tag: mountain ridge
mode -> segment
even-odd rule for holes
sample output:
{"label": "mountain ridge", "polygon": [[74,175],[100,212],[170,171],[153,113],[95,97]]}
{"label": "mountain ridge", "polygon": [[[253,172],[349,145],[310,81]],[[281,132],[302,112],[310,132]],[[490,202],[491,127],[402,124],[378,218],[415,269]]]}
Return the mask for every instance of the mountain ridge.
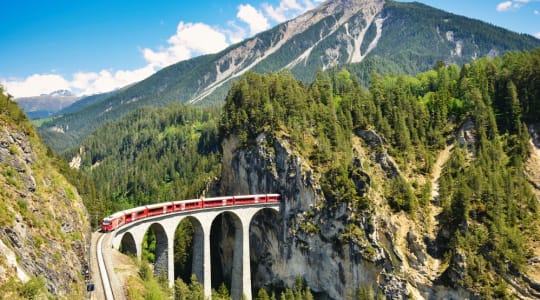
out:
{"label": "mountain ridge", "polygon": [[[540,248],[538,148],[531,148],[529,144],[538,144],[540,49],[534,51],[509,53],[502,58],[483,58],[460,67],[442,66],[417,75],[374,76],[368,90],[352,80],[347,70],[320,72],[313,84],[307,85],[295,79],[290,72],[263,74],[248,72],[230,90],[224,107],[209,114],[200,108],[175,105],[137,110],[125,118],[108,124],[89,136],[72,155],[80,157],[81,171],[91,177],[98,192],[94,209],[116,209],[167,200],[173,197],[187,198],[260,193],[280,193],[282,202],[280,222],[271,214],[254,221],[250,233],[253,273],[253,288],[278,291],[295,286],[301,280],[315,295],[328,299],[347,299],[363,293],[394,299],[447,299],[537,298],[540,294],[538,287]],[[224,240],[219,245],[221,267],[216,272],[230,279],[231,266],[232,224],[222,223]],[[190,182],[180,180],[184,175]]]}
{"label": "mountain ridge", "polygon": [[[46,142],[57,151],[63,151],[75,144],[103,123],[123,116],[128,112],[142,106],[160,106],[172,102],[180,102],[203,106],[222,103],[232,82],[247,71],[265,73],[288,69],[299,79],[305,82],[311,82],[318,71],[344,65],[362,82],[367,83],[371,72],[415,74],[430,68],[439,60],[448,64],[463,64],[473,59],[488,55],[500,55],[511,50],[522,50],[540,47],[540,40],[489,25],[483,22],[462,17],[417,3],[405,3],[377,0],[359,1],[328,1],[306,13],[215,54],[206,55],[183,61],[165,68],[141,82],[94,103],[79,112],[65,115],[43,125],[40,130]],[[61,128],[64,134],[55,134],[53,128]]]}
{"label": "mountain ridge", "polygon": [[15,99],[31,120],[32,119],[48,117],[78,101],[81,97],[77,96],[66,90],[58,90],[50,93],[32,97],[23,97]]}

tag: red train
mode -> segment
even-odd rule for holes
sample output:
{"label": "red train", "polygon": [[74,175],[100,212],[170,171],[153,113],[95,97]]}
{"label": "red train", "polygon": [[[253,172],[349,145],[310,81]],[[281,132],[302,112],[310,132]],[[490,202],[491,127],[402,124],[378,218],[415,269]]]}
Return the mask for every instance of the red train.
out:
{"label": "red train", "polygon": [[106,232],[113,231],[123,225],[134,221],[149,217],[176,212],[198,209],[228,206],[242,205],[264,203],[274,203],[279,202],[280,194],[259,194],[253,195],[233,196],[198,199],[179,201],[161,203],[143,206],[117,212],[103,219],[101,223],[101,231]]}

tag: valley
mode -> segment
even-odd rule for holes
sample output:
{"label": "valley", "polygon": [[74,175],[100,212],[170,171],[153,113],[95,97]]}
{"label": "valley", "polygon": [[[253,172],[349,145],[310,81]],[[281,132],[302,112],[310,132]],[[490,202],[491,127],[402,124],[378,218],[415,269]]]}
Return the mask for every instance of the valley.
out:
{"label": "valley", "polygon": [[[4,213],[0,219],[0,294],[14,299],[77,298],[101,297],[103,286],[97,281],[94,295],[83,290],[89,281],[80,270],[90,267],[94,281],[98,279],[94,256],[100,222],[109,215],[135,207],[154,209],[154,219],[136,235],[123,226],[106,235],[105,258],[112,273],[113,288],[118,299],[240,299],[239,273],[249,272],[248,299],[540,299],[540,44],[539,39],[417,3],[375,0],[337,0],[323,2],[302,14],[219,51],[179,61],[141,81],[111,92],[78,98],[65,92],[37,97],[42,106],[11,97],[0,86],[0,208]],[[263,210],[247,222],[235,215],[233,207],[209,220],[190,216],[171,225],[165,220],[166,208],[152,204],[191,199],[193,204],[217,197],[279,193],[279,212]],[[244,251],[251,253],[238,265],[238,242],[247,240]],[[47,119],[30,121],[33,112],[46,108]],[[230,204],[228,199],[209,208],[213,213]],[[203,253],[206,257],[206,286],[200,269]]]}

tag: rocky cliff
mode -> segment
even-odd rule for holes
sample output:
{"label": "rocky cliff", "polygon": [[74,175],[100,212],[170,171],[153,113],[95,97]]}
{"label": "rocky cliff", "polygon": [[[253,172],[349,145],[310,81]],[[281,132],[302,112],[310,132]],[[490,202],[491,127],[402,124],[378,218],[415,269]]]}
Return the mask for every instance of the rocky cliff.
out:
{"label": "rocky cliff", "polygon": [[2,94],[0,98],[0,284],[0,295],[7,298],[43,298],[52,296],[62,299],[82,299],[85,294],[85,279],[81,274],[88,257],[86,246],[89,227],[86,210],[77,191],[58,171],[53,158],[47,155],[47,150],[40,140],[20,109],[8,98]]}
{"label": "rocky cliff", "polygon": [[[223,172],[220,184],[220,194],[280,193],[282,198],[280,217],[268,212],[256,218],[253,222],[250,236],[252,257],[252,284],[255,289],[264,288],[278,290],[293,286],[298,275],[319,299],[352,299],[360,292],[386,295],[387,299],[427,298],[452,299],[475,298],[467,292],[457,287],[451,288],[440,284],[444,269],[444,260],[438,253],[436,244],[437,216],[441,209],[436,204],[437,193],[432,193],[432,204],[420,215],[423,219],[416,219],[403,212],[397,213],[391,210],[381,190],[385,180],[401,175],[399,168],[385,150],[384,141],[373,131],[357,131],[354,137],[354,164],[361,170],[352,175],[359,193],[372,199],[370,205],[360,208],[348,202],[334,203],[326,199],[321,187],[320,174],[309,166],[308,160],[301,157],[285,137],[279,137],[270,142],[263,133],[250,147],[239,146],[237,137],[232,136],[223,142]],[[452,147],[448,146],[440,155],[431,177],[436,189],[437,179]],[[534,297],[538,291],[517,288],[514,292],[524,298]],[[458,135],[474,136],[474,132],[469,132],[466,125],[458,131]]]}

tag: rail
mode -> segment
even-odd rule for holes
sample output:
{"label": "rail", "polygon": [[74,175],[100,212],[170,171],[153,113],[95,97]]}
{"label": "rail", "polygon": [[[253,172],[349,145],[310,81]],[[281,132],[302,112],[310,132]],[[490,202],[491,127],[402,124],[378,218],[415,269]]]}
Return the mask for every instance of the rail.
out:
{"label": "rail", "polygon": [[106,300],[114,300],[114,297],[109,279],[108,273],[104,262],[102,244],[103,240],[106,235],[107,234],[103,234],[98,240],[97,247],[97,253],[98,267],[101,279]]}

